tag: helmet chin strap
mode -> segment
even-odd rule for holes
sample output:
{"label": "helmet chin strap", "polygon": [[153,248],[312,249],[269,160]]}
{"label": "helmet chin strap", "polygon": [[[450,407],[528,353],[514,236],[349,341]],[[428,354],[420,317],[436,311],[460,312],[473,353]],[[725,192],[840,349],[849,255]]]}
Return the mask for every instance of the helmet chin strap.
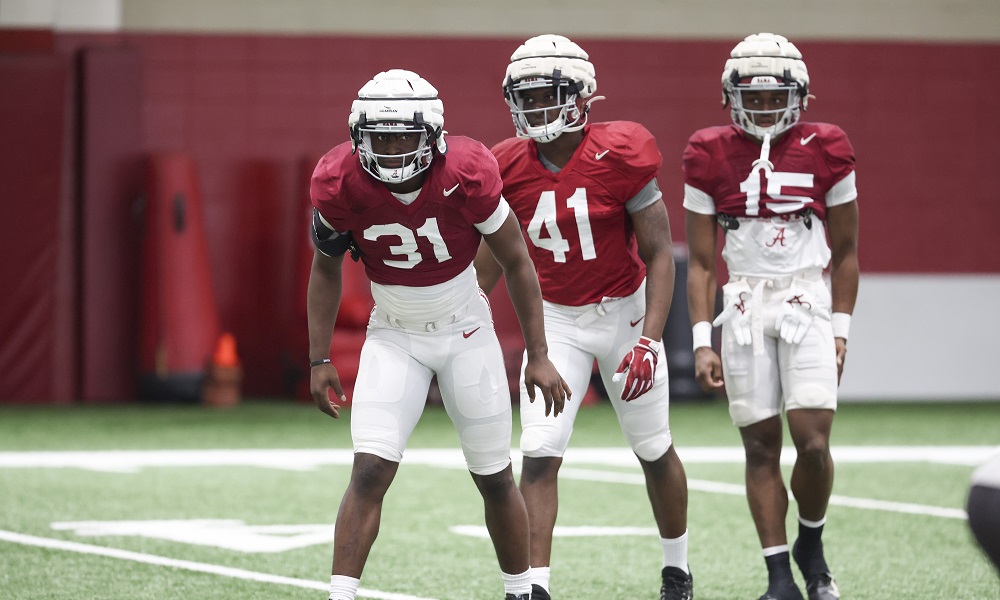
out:
{"label": "helmet chin strap", "polygon": [[752,163],[752,171],[763,171],[767,177],[769,175],[773,172],[774,167],[769,158],[771,135],[770,131],[763,135],[760,157]]}
{"label": "helmet chin strap", "polygon": [[604,100],[605,96],[593,96],[584,103],[582,110],[578,111],[578,115],[573,125],[566,125],[547,141],[551,141],[563,133],[579,131],[585,127],[589,119],[589,111],[593,102],[600,100]]}
{"label": "helmet chin strap", "polygon": [[593,96],[585,102],[585,112],[589,112],[592,103],[597,101],[607,99],[603,96]]}
{"label": "helmet chin strap", "polygon": [[597,101],[607,99],[603,96],[593,96],[584,103],[581,113],[582,113],[577,120],[579,122],[571,129],[567,127],[566,131],[575,131],[583,128],[587,123],[592,103]]}

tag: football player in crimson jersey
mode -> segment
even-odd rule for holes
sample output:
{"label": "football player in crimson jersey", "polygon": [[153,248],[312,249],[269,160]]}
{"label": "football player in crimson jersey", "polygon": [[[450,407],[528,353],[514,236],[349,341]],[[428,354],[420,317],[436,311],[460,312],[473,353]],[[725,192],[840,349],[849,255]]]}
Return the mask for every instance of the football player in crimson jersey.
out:
{"label": "football player in crimson jersey", "polygon": [[[512,114],[517,136],[497,144],[492,150],[500,165],[504,193],[525,234],[542,290],[549,357],[567,381],[575,397],[582,398],[588,386],[595,358],[626,438],[640,461],[663,548],[661,599],[691,599],[692,579],[687,562],[687,488],[685,471],[673,447],[670,429],[667,366],[661,340],[673,289],[674,268],[668,218],[656,178],[662,160],[653,136],[639,124],[621,121],[587,124],[587,115],[596,90],[595,72],[586,52],[564,36],[544,35],[529,39],[513,53],[503,84],[503,92]],[[524,457],[520,485],[529,512],[533,599],[548,600],[552,536],[557,514],[557,477],[580,403],[570,403],[557,420],[526,400],[527,390],[521,385],[521,450]],[[487,250],[482,248],[475,262],[481,287],[489,292],[499,279],[500,269]]]}
{"label": "football player in crimson jersey", "polygon": [[[693,134],[684,152],[686,227],[689,250],[688,293],[694,338],[696,376],[707,391],[725,386],[732,421],[740,430],[745,449],[747,496],[769,573],[769,587],[762,599],[786,600],[803,598],[792,576],[785,526],[788,498],[780,467],[784,410],[797,455],[790,482],[798,507],[798,536],[791,553],[804,577],[809,600],[831,600],[841,597],[823,553],[822,535],[834,476],[829,440],[837,399],[837,390],[844,363],[850,318],[855,304],[859,275],[857,255],[858,219],[853,150],[843,131],[835,125],[799,122],[800,112],[807,108],[809,76],[797,48],[781,36],[763,33],[749,36],[734,48],[722,74],[723,101],[730,106],[733,125],[704,129]],[[726,236],[722,254],[728,269],[722,313],[712,322],[716,288],[716,244],[719,225]],[[712,326],[722,324],[722,360],[711,347]],[[830,288],[822,277],[825,267],[830,266]]]}
{"label": "football player in crimson jersey", "polygon": [[378,531],[383,497],[395,475],[407,440],[422,413],[432,375],[436,374],[446,409],[459,433],[465,459],[485,503],[486,521],[500,566],[507,600],[527,600],[530,594],[527,512],[512,475],[510,458],[511,406],[501,351],[485,296],[478,289],[472,263],[482,238],[502,266],[530,353],[525,377],[533,398],[539,387],[546,413],[560,414],[569,390],[547,357],[539,286],[521,234],[501,194],[501,183],[495,159],[481,143],[462,137],[443,138],[443,105],[434,87],[411,71],[393,70],[378,74],[360,90],[349,119],[352,142],[336,146],[319,161],[311,182],[315,252],[307,295],[311,368],[311,393],[320,410],[337,419],[340,409],[328,396],[329,390],[345,402],[337,371],[328,358],[341,292],[341,266],[347,249],[361,256],[377,303],[370,319],[354,391],[351,430],[355,454],[351,478],[337,515],[330,597],[334,600],[350,600],[356,597],[361,573]]}

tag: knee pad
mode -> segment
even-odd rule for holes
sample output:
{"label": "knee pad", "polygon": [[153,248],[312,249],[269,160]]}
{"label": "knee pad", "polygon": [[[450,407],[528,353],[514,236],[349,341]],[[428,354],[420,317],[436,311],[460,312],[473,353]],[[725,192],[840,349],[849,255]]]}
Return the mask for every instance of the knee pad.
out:
{"label": "knee pad", "polygon": [[510,462],[510,448],[511,422],[508,420],[483,423],[466,427],[461,433],[461,443],[469,470],[476,475],[491,475],[504,469]]}
{"label": "knee pad", "polygon": [[[524,456],[533,457],[561,457],[565,452],[572,429],[570,424],[568,432],[554,423],[536,423],[536,424],[523,426],[520,442],[520,450]],[[563,419],[565,415],[560,415],[556,420]]]}
{"label": "knee pad", "polygon": [[672,437],[667,416],[668,409],[667,404],[661,406],[649,407],[657,409],[631,412],[622,416],[621,421],[622,430],[633,452],[641,459],[648,462],[654,461],[661,457],[669,448],[672,442]]}
{"label": "knee pad", "polygon": [[534,402],[529,402],[522,382],[522,392],[520,400],[520,409],[522,433],[520,439],[520,448],[523,455],[534,458],[543,457],[559,457],[563,456],[568,446],[573,429],[576,411],[567,404],[567,409],[556,417],[544,415],[544,402],[540,391],[536,391],[536,397]]}
{"label": "knee pad", "polygon": [[795,387],[788,396],[786,400],[786,410],[799,408],[806,409],[825,409],[836,410],[837,406],[837,400],[836,391],[823,384],[817,383],[804,383]]}
{"label": "knee pad", "polygon": [[351,423],[351,431],[355,453],[362,452],[372,454],[381,458],[395,462],[401,462],[406,439],[402,439],[402,435],[396,415],[392,412],[370,407],[358,407],[353,411]]}
{"label": "knee pad", "polygon": [[520,451],[526,456],[538,456],[544,444],[544,437],[541,433],[534,429],[526,429],[522,431],[520,439]]}
{"label": "knee pad", "polygon": [[736,399],[730,399],[728,408],[732,423],[737,427],[744,427],[764,420],[779,414],[779,411],[770,409],[768,407],[756,406],[751,401]]}

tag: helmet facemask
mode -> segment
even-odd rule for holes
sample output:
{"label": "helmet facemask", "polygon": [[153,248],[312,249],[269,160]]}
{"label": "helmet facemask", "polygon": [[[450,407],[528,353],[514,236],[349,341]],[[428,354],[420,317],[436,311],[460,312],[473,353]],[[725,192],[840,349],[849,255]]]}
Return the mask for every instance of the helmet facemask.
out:
{"label": "helmet facemask", "polygon": [[[368,122],[363,117],[360,123],[351,131],[363,168],[373,176],[386,183],[397,184],[408,180],[428,169],[432,159],[435,135],[428,126],[422,126],[415,122]],[[372,141],[374,136],[389,134],[407,134],[419,136],[419,142],[415,150],[399,154],[380,154],[375,151]]]}
{"label": "helmet facemask", "polygon": [[[564,132],[577,131],[585,127],[589,105],[580,108],[578,86],[573,82],[565,79],[546,77],[529,77],[520,80],[507,82],[504,87],[504,97],[510,109],[517,136],[521,138],[529,138],[541,143],[546,143],[555,139]],[[525,90],[550,89],[555,100],[550,105],[533,108],[525,108]]]}
{"label": "helmet facemask", "polygon": [[[727,92],[733,122],[748,134],[758,138],[763,138],[765,134],[777,137],[796,124],[800,120],[801,107],[799,86],[794,82],[788,82],[773,76],[756,76],[734,82]],[[781,94],[784,101],[782,107],[771,109],[754,108],[762,105],[762,97],[773,99],[776,93]]]}

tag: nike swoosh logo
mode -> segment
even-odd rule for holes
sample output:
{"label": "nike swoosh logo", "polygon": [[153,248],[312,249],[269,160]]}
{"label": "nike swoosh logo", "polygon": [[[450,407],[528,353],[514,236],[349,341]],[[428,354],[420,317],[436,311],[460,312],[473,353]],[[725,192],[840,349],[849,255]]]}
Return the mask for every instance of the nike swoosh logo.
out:
{"label": "nike swoosh logo", "polygon": [[443,192],[444,196],[448,196],[456,190],[459,186],[459,184],[455,184],[452,188],[443,190]]}
{"label": "nike swoosh logo", "polygon": [[640,322],[644,319],[644,316],[634,321],[630,321],[630,326],[633,327],[634,327]]}
{"label": "nike swoosh logo", "polygon": [[601,160],[609,151],[610,150],[606,150],[602,152],[600,152],[595,154],[595,159],[597,160]]}
{"label": "nike swoosh logo", "polygon": [[475,333],[481,328],[479,327],[476,328],[468,332],[463,332],[463,337],[467,339]]}
{"label": "nike swoosh logo", "polygon": [[816,132],[815,132],[810,135],[806,137],[800,139],[800,144],[804,146],[805,145],[806,145],[816,136]]}

